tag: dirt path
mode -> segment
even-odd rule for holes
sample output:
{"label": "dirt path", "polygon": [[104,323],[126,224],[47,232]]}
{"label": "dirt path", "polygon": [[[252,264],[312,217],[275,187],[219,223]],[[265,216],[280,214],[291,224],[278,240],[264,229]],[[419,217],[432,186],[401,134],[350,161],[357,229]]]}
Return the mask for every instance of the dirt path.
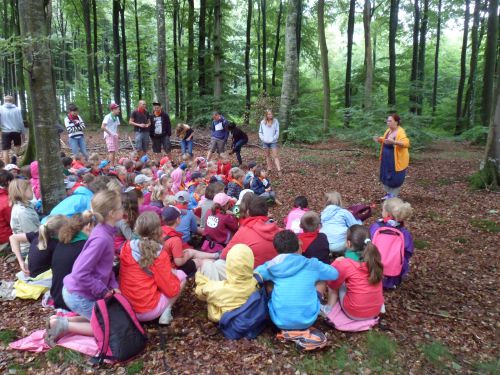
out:
{"label": "dirt path", "polygon": [[[330,329],[320,319],[317,325],[328,333],[329,347],[320,353],[310,354],[299,353],[295,348],[278,343],[269,329],[256,340],[232,342],[224,339],[206,318],[206,307],[194,298],[191,291],[183,295],[174,309],[174,321],[167,331],[166,351],[160,348],[157,327],[152,327],[150,333],[151,342],[146,353],[133,363],[126,366],[104,369],[110,372],[129,373],[170,371],[174,373],[342,373],[446,373],[498,373],[500,313],[498,268],[499,264],[500,196],[493,193],[468,191],[467,176],[476,170],[482,154],[482,149],[458,143],[438,142],[421,154],[413,155],[407,179],[400,195],[412,204],[415,213],[408,226],[416,241],[416,248],[408,280],[399,288],[385,295],[387,311],[382,327],[371,333],[345,334]],[[303,147],[285,147],[280,151],[285,171],[283,179],[270,178],[285,205],[272,210],[273,216],[281,222],[297,195],[306,195],[313,210],[320,211],[324,203],[323,193],[332,189],[341,192],[345,204],[374,201],[383,195],[378,180],[378,163],[376,152],[346,143],[333,140],[320,145]],[[59,351],[43,355],[7,351],[0,352],[0,370],[16,367],[18,372],[39,373],[80,373],[89,369],[84,358]],[[42,308],[39,301],[17,301],[0,303],[0,341],[8,341],[10,332],[14,337],[21,337],[42,326],[49,312]],[[0,279],[13,278],[16,264],[1,264]],[[242,157],[248,161],[252,156],[262,162],[258,149],[246,148]],[[369,224],[381,213],[378,205]]]}

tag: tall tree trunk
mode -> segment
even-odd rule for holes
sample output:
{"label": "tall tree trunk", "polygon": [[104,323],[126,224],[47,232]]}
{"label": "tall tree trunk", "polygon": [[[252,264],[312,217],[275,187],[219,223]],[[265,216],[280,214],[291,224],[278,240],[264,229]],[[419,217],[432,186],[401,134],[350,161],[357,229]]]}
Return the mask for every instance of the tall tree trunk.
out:
{"label": "tall tree trunk", "polygon": [[193,117],[192,103],[193,93],[193,86],[194,76],[193,72],[194,56],[194,32],[193,28],[194,20],[194,0],[188,0],[189,7],[188,12],[188,46],[187,67],[186,76],[187,74],[186,109],[186,118],[189,123]]}
{"label": "tall tree trunk", "polygon": [[389,38],[389,73],[388,96],[388,104],[391,110],[394,110],[396,105],[396,94],[395,90],[396,86],[396,48],[395,50],[398,22],[398,18],[399,0],[391,0],[390,5]]}
{"label": "tall tree trunk", "polygon": [[174,0],[173,5],[173,53],[174,75],[174,79],[175,101],[175,115],[178,119],[180,115],[180,81],[179,76],[178,51],[178,36],[177,34],[179,30],[178,28],[179,16],[179,4],[178,0]]}
{"label": "tall tree trunk", "polygon": [[261,53],[261,4],[259,0],[257,3],[257,13],[258,15],[256,28],[257,30],[257,74],[258,72],[257,78],[257,82],[259,93],[260,95],[260,90],[262,86],[262,74]]}
{"label": "tall tree trunk", "polygon": [[[489,174],[489,179],[486,183],[497,189],[500,183],[500,75],[498,75],[496,81],[494,91],[495,89],[494,95],[492,112],[490,115],[489,131],[485,151],[485,159],[483,165],[484,175],[486,178]],[[492,9],[490,4],[490,11]]]}
{"label": "tall tree trunk", "polygon": [[418,64],[419,60],[418,56],[419,48],[420,17],[419,0],[414,0],[414,11],[413,40],[412,59],[410,81],[410,94],[409,98],[410,104],[410,113],[417,113],[417,88]]}
{"label": "tall tree trunk", "polygon": [[297,14],[296,29],[297,50],[297,55],[298,63],[300,64],[301,41],[302,31],[303,10],[304,6],[303,4],[303,0],[298,0]]}
{"label": "tall tree trunk", "polygon": [[419,56],[417,80],[418,84],[417,93],[417,114],[422,115],[424,91],[425,69],[426,42],[428,20],[429,0],[424,0],[424,7],[422,20],[421,25],[420,33],[419,52]]}
{"label": "tall tree trunk", "polygon": [[460,71],[460,76],[457,97],[456,116],[456,120],[455,135],[460,134],[463,130],[462,107],[463,98],[466,76],[466,64],[467,54],[468,34],[470,14],[470,0],[465,0],[465,7],[464,26],[462,48],[461,54]]}
{"label": "tall tree trunk", "polygon": [[251,105],[251,87],[250,64],[250,58],[251,36],[251,22],[252,16],[253,0],[248,0],[247,14],[246,33],[245,56],[245,80],[246,86],[245,113],[244,122],[247,127],[249,124],[250,113]]}
{"label": "tall tree trunk", "polygon": [[91,121],[95,123],[97,120],[96,108],[95,91],[94,79],[93,56],[92,40],[91,25],[91,0],[82,0],[83,16],[84,23],[86,44],[87,62],[88,93],[89,101],[89,105],[90,117]]}
{"label": "tall tree trunk", "polygon": [[462,117],[465,129],[471,127],[474,123],[476,88],[477,71],[478,53],[480,44],[479,37],[479,33],[480,13],[482,5],[480,0],[475,0],[473,16],[473,23],[471,31],[471,49],[469,71],[466,94],[463,107],[462,108]]}
{"label": "tall tree trunk", "polygon": [[[22,47],[17,47],[15,52],[16,60],[16,80],[17,92],[19,97],[19,101],[20,107],[22,114],[24,120],[27,121],[27,113],[26,90],[24,80],[24,72],[22,51]],[[12,0],[11,6],[13,7],[14,17],[14,23],[13,27],[15,36],[20,36],[20,24],[18,6],[18,0]]]}
{"label": "tall tree trunk", "polygon": [[62,165],[59,158],[60,143],[57,131],[58,115],[57,104],[54,92],[52,76],[49,36],[47,25],[47,15],[45,11],[44,3],[38,0],[19,0],[19,17],[21,21],[21,34],[26,42],[24,46],[24,55],[29,74],[29,81],[32,103],[32,116],[35,129],[34,134],[37,146],[37,156],[39,163],[39,169],[41,192],[43,199],[43,211],[47,213],[66,196],[62,178]]}
{"label": "tall tree trunk", "polygon": [[119,20],[120,6],[120,0],[113,0],[112,16],[113,42],[113,47],[114,57],[113,61],[114,75],[114,99],[117,104],[121,105],[121,73],[120,75],[121,62],[120,41],[119,28],[120,18]]}
{"label": "tall tree trunk", "polygon": [[111,78],[111,69],[110,56],[110,52],[109,39],[106,37],[104,40],[104,51],[105,57],[104,68],[106,75],[106,81],[109,85],[113,85]]}
{"label": "tall tree trunk", "polygon": [[[165,11],[164,0],[156,0],[157,16],[157,30],[158,40],[157,63],[157,93],[156,95],[157,99],[162,105],[167,106],[167,94],[166,49],[166,42],[165,19]],[[178,116],[178,113],[175,114]]]}
{"label": "tall tree trunk", "polygon": [[140,34],[138,18],[137,1],[138,0],[134,0],[134,12],[135,20],[136,40],[137,60],[136,65],[137,63],[137,82],[138,98],[141,99],[142,97],[142,78],[141,61],[141,57]]}
{"label": "tall tree trunk", "polygon": [[377,54],[377,35],[378,34],[374,33],[373,38],[373,68],[374,72],[376,68]]}
{"label": "tall tree trunk", "polygon": [[266,20],[266,0],[261,0],[262,6],[261,4],[262,18],[262,73],[263,91],[265,95],[267,92],[267,69],[266,65],[267,57],[266,50],[267,52],[267,43]]}
{"label": "tall tree trunk", "polygon": [[323,128],[325,132],[329,129],[330,116],[330,91],[329,70],[328,51],[326,41],[325,29],[324,14],[324,0],[319,0],[317,4],[318,24],[318,34],[321,58],[320,57],[322,71],[323,85]]}
{"label": "tall tree trunk", "polygon": [[206,34],[205,29],[206,21],[205,23],[206,15],[206,0],[200,0],[200,12],[198,26],[198,69],[199,73],[198,78],[199,96],[207,95],[206,84],[205,53],[205,44]]}
{"label": "tall tree trunk", "polygon": [[216,102],[220,101],[222,93],[222,44],[221,37],[222,17],[221,0],[215,0],[214,11],[214,98]]}
{"label": "tall tree trunk", "polygon": [[431,102],[432,108],[432,115],[434,118],[437,104],[437,94],[439,66],[439,53],[441,33],[441,20],[442,4],[442,0],[439,0],[438,3],[437,26],[436,35],[436,43],[434,61],[434,78],[433,83],[432,104]]}
{"label": "tall tree trunk", "polygon": [[351,82],[352,58],[353,40],[355,17],[355,12],[356,0],[350,0],[349,13],[348,17],[347,40],[347,58],[345,78],[344,99],[345,114],[344,115],[344,126],[348,127],[350,120],[350,109],[352,106],[352,102],[351,95],[352,91]]}
{"label": "tall tree trunk", "polygon": [[370,110],[372,105],[372,97],[373,75],[373,60],[372,55],[371,32],[371,21],[372,13],[371,0],[365,0],[364,4],[363,13],[364,37],[365,50],[364,57],[365,74],[364,91],[364,106],[365,110]]}
{"label": "tall tree trunk", "polygon": [[[498,39],[498,25],[499,21],[498,14],[498,1],[490,0],[488,10],[487,38],[486,43],[484,57],[484,69],[482,95],[482,100],[481,121],[484,126],[489,126],[492,114],[492,110],[494,95],[494,86],[495,68],[498,63],[497,51]],[[497,138],[500,133],[498,131]]]}
{"label": "tall tree trunk", "polygon": [[288,0],[288,6],[285,36],[285,56],[280,105],[279,116],[283,136],[282,137],[285,142],[287,138],[287,130],[290,126],[293,120],[291,117],[291,108],[298,103],[298,61],[297,38],[297,16],[299,9],[299,4],[300,0]]}
{"label": "tall tree trunk", "polygon": [[276,37],[276,41],[274,51],[273,61],[272,72],[272,87],[275,88],[276,86],[276,68],[278,56],[280,40],[280,36],[281,22],[283,10],[283,0],[280,0],[279,11],[278,10],[277,22]]}
{"label": "tall tree trunk", "polygon": [[93,65],[95,78],[96,98],[98,110],[99,118],[102,119],[103,117],[103,109],[101,95],[99,74],[98,57],[98,25],[96,5],[96,0],[92,0],[93,22]]}
{"label": "tall tree trunk", "polygon": [[181,9],[179,5],[177,16],[177,73],[178,77],[177,77],[179,96],[178,106],[179,110],[179,116],[182,117],[185,110],[184,91],[183,86],[182,63],[182,55],[178,53],[184,49],[182,44],[183,38],[182,39],[183,31],[183,17],[185,1],[183,1],[183,5]]}
{"label": "tall tree trunk", "polygon": [[125,22],[125,0],[123,2],[120,10],[121,22],[121,34],[122,42],[123,64],[124,90],[126,103],[126,109],[127,117],[130,117],[131,110],[131,106],[129,84],[128,62],[127,51],[126,33]]}

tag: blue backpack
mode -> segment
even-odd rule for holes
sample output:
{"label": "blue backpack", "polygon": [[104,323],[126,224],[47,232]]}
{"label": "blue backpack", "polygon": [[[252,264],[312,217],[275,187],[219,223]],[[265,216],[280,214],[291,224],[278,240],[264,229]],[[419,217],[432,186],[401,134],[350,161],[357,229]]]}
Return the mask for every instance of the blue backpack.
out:
{"label": "blue backpack", "polygon": [[226,338],[235,340],[243,338],[254,339],[263,331],[269,320],[268,303],[269,297],[262,280],[259,275],[253,275],[259,282],[260,288],[251,294],[246,303],[238,308],[223,314],[219,323],[219,328]]}

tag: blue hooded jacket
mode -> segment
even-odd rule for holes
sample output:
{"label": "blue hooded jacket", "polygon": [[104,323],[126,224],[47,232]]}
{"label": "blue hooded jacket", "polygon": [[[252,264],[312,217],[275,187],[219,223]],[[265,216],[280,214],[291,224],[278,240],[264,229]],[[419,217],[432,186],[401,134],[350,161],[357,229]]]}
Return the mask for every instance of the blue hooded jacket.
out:
{"label": "blue hooded jacket", "polygon": [[273,259],[256,268],[255,272],[261,275],[264,281],[273,281],[274,287],[268,305],[271,319],[278,328],[287,330],[298,329],[306,329],[313,325],[316,320],[320,310],[320,303],[316,289],[316,282],[323,280],[335,280],[339,277],[337,270],[330,265],[321,262],[315,258],[306,258],[299,254],[294,253],[290,254],[280,254]]}
{"label": "blue hooded jacket", "polygon": [[62,201],[50,212],[50,216],[61,214],[70,217],[78,213],[81,213],[91,208],[91,201],[94,195],[94,193],[86,187],[80,186],[75,190],[73,194],[69,196]]}
{"label": "blue hooded jacket", "polygon": [[[345,209],[335,205],[329,205],[321,212],[321,221],[322,227],[320,232],[326,234],[331,251],[342,251],[340,248],[345,246],[347,229],[354,224],[363,224],[360,220],[355,219],[351,212]],[[340,250],[333,250],[335,249],[340,249]]]}

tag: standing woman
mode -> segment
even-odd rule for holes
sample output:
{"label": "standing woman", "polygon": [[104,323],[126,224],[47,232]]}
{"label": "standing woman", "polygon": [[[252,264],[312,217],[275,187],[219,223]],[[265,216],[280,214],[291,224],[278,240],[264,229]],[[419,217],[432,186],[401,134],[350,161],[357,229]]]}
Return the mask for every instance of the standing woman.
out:
{"label": "standing woman", "polygon": [[380,158],[381,162],[380,167],[380,179],[387,194],[381,199],[386,199],[399,196],[398,195],[405,178],[407,168],[409,164],[409,153],[410,141],[404,129],[400,126],[401,120],[397,114],[393,113],[387,119],[387,129],[383,137],[373,137],[374,141],[381,144]]}
{"label": "standing woman", "polygon": [[278,120],[273,117],[273,112],[268,109],[265,113],[264,119],[260,122],[259,137],[263,144],[263,146],[266,151],[266,155],[267,167],[268,171],[272,171],[272,160],[274,160],[275,165],[279,175],[281,176],[281,168],[278,153],[279,125]]}

